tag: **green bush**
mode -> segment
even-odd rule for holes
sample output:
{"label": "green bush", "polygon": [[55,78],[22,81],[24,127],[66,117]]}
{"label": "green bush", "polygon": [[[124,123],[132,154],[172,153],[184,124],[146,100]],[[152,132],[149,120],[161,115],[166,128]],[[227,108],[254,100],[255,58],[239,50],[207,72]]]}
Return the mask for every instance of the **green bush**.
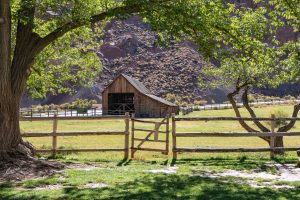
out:
{"label": "green bush", "polygon": [[176,102],[176,98],[177,99],[175,94],[172,94],[168,93],[165,98],[166,100],[171,102],[174,103]]}
{"label": "green bush", "polygon": [[[282,110],[276,110],[274,111],[270,114],[274,114],[276,118],[285,118],[289,117],[289,114]],[[277,120],[276,119],[275,127],[278,128],[282,126],[287,125],[288,121],[287,123],[287,120],[281,119]],[[269,124],[271,123],[269,122],[268,122]]]}
{"label": "green bush", "polygon": [[248,101],[251,103],[256,101],[256,100],[253,94],[248,94]]}
{"label": "green bush", "polygon": [[196,100],[194,101],[194,105],[198,106],[202,106],[207,104],[207,101],[203,99],[204,100]]}

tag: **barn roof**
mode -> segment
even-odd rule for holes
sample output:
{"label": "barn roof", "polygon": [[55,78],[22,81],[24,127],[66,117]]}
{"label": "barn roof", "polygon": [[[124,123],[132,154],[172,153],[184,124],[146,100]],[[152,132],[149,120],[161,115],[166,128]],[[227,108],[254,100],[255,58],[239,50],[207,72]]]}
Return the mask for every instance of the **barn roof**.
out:
{"label": "barn roof", "polygon": [[138,91],[144,94],[150,94],[151,92],[139,81],[131,77],[124,74],[121,74],[121,76],[123,76],[127,81],[131,83],[131,85],[135,87]]}
{"label": "barn roof", "polygon": [[164,99],[163,99],[152,94],[151,93],[141,82],[131,77],[124,74],[119,75],[122,76],[129,82],[130,82],[133,87],[134,87],[140,92],[152,99],[169,106],[177,106],[177,105]]}

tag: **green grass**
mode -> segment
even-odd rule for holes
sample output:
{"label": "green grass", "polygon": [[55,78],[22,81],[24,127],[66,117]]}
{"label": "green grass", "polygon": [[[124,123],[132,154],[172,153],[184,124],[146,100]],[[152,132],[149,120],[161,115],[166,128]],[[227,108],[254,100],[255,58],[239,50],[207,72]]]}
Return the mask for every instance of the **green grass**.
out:
{"label": "green grass", "polygon": [[[220,138],[212,137],[201,137],[197,138],[179,138],[177,141],[179,147],[254,147],[268,147],[267,143],[257,137]],[[124,144],[124,136],[77,136],[75,137],[58,137],[58,148],[122,148]],[[176,123],[176,127],[178,132],[245,132],[238,122],[232,121],[219,121],[201,122],[181,121]],[[102,120],[100,121],[59,121],[58,127],[58,131],[87,131],[124,130],[124,120]],[[97,161],[102,160],[117,160],[122,159],[123,154],[110,152],[106,153],[83,153],[64,155],[64,159],[78,160],[82,161],[91,160]],[[21,129],[25,132],[51,132],[52,128],[52,121],[45,121],[43,122],[21,122]],[[255,111],[258,117],[269,117],[271,113],[277,110],[282,110],[288,114],[292,113],[292,106],[268,106],[261,108],[254,108]],[[233,110],[229,109],[225,110],[197,111],[186,116],[234,116]],[[38,148],[51,148],[51,137],[47,138],[31,138],[27,140],[31,142]],[[136,152],[136,159],[142,160],[149,159],[164,159],[167,157],[159,153],[144,152]],[[203,154],[187,153],[179,154],[179,158],[197,158],[199,157],[222,156],[224,153],[207,153]],[[300,137],[285,137],[285,145],[288,147],[295,147],[300,146]],[[148,129],[154,129],[154,125],[150,124],[137,123],[134,127]],[[145,143],[144,147],[164,148],[164,144],[156,143]],[[249,153],[252,155],[262,156],[267,158],[270,153]],[[148,133],[136,132],[136,136],[144,139],[147,134]],[[291,131],[300,131],[299,123],[297,123],[295,128]],[[249,116],[245,110],[241,109],[243,116]],[[244,154],[237,153],[232,155],[244,156]],[[161,134],[159,139],[164,139],[165,135]],[[250,126],[254,126],[254,124],[250,122]],[[161,129],[162,131],[165,127],[163,125]],[[290,153],[294,156],[295,156],[295,153]],[[158,121],[162,119],[154,119]]]}
{"label": "green grass", "polygon": [[[274,174],[278,172],[274,167],[270,167],[266,162],[296,163],[296,153],[292,152],[273,160],[269,160],[269,153],[180,153],[175,164],[178,169],[176,174],[149,173],[149,169],[166,169],[172,164],[171,155],[166,156],[159,153],[145,152],[137,152],[135,160],[122,161],[123,153],[93,153],[59,154],[56,160],[95,164],[102,168],[88,171],[84,170],[69,169],[60,174],[44,179],[26,181],[14,184],[0,184],[0,199],[8,200],[13,199],[120,199],[235,199],[243,200],[250,199],[300,199],[300,182],[281,182],[275,183],[294,185],[294,189],[253,188],[237,178],[209,178],[201,176],[190,176],[194,174],[200,174],[207,171],[218,172],[229,170],[244,170],[248,171],[259,170]],[[267,147],[266,143],[258,138],[208,138],[181,138],[177,141],[180,146],[193,147]],[[80,136],[78,137],[58,137],[59,147],[64,148],[90,148],[123,147],[124,136]],[[104,121],[59,121],[59,131],[77,131],[124,130],[124,120],[106,120]],[[210,132],[222,131],[227,132],[244,131],[237,122],[187,122],[177,122],[177,131],[195,131]],[[49,122],[20,122],[23,132],[51,132],[53,123]],[[292,113],[292,106],[271,106],[255,109],[259,117],[269,117],[271,112],[280,109],[288,113]],[[212,111],[200,111],[191,113],[187,116],[234,116],[233,110],[216,110]],[[51,138],[32,138],[28,140],[39,148],[51,148]],[[300,137],[285,137],[285,146],[300,146]],[[34,190],[34,188],[54,184],[64,185],[63,189],[55,190]],[[89,183],[106,183],[108,187],[93,189],[84,189],[83,186]],[[135,127],[153,129],[153,125],[137,123]],[[147,144],[146,147],[164,147],[160,144]],[[147,133],[136,132],[142,139]],[[293,131],[300,131],[300,127],[296,125]],[[244,116],[248,116],[245,110],[241,109]],[[66,179],[58,178],[62,176]],[[267,180],[258,180],[262,182]]]}
{"label": "green grass", "polygon": [[[234,178],[218,178],[214,179],[201,176],[190,176],[191,173],[198,173],[202,170],[211,170],[216,166],[223,168],[237,168],[234,166],[257,167],[261,165],[256,160],[225,158],[214,158],[212,159],[186,160],[181,160],[177,165],[179,169],[177,174],[173,174],[151,173],[147,171],[151,169],[167,168],[168,163],[161,161],[154,162],[144,161],[132,161],[121,166],[117,166],[95,170],[88,171],[78,170],[67,170],[62,174],[54,176],[44,180],[32,180],[17,184],[6,184],[0,185],[0,199],[10,200],[11,199],[85,199],[223,199],[238,199],[242,200],[255,199],[261,199],[265,200],[270,199],[300,199],[300,188],[298,183],[294,189],[283,189],[253,188],[246,184],[242,183],[240,179]],[[59,183],[65,187],[58,190],[33,190],[33,188],[48,185],[56,184]],[[94,189],[84,189],[83,186],[89,183],[104,183],[108,185],[107,187]],[[64,176],[65,180],[61,181],[58,176]],[[289,184],[287,183],[277,183],[280,184]]]}

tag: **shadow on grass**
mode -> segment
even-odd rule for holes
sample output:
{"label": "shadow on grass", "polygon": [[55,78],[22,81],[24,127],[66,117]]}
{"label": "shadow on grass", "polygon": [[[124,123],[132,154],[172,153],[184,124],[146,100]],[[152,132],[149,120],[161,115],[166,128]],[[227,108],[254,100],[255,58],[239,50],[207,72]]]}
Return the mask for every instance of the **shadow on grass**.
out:
{"label": "shadow on grass", "polygon": [[11,186],[7,185],[0,186],[0,199],[13,200],[22,200],[29,199],[33,200],[42,199],[141,199],[145,200],[150,199],[207,199],[224,200],[228,199],[232,200],[236,199],[241,200],[256,199],[260,200],[279,199],[300,199],[300,188],[281,190],[272,190],[268,188],[251,188],[250,186],[241,184],[237,181],[229,182],[225,182],[220,179],[214,179],[196,176],[178,175],[148,174],[131,181],[110,186],[105,188],[93,189],[79,189],[75,187],[66,188],[61,191],[55,196],[49,197],[47,192],[42,193],[36,192],[20,191],[16,193],[10,191],[12,190]]}
{"label": "shadow on grass", "polygon": [[[179,165],[198,166],[211,167],[223,169],[242,170],[248,170],[259,169],[263,171],[265,171],[269,169],[271,167],[267,165],[267,163],[272,161],[273,160],[255,159],[248,158],[245,156],[241,156],[243,157],[221,157],[201,158],[197,158],[195,159],[191,158],[172,160],[171,166],[172,165],[176,165],[181,166]],[[277,159],[273,161],[277,162]]]}

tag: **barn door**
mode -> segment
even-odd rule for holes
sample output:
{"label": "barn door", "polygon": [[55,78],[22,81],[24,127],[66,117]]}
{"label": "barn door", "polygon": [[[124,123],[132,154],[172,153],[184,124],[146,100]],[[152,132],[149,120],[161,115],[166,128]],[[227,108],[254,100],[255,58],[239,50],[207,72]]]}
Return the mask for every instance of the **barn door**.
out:
{"label": "barn door", "polygon": [[108,114],[113,115],[123,115],[127,112],[132,113],[135,111],[134,102],[134,93],[109,93],[108,96]]}
{"label": "barn door", "polygon": [[[134,118],[134,114],[132,114],[132,119],[131,117],[132,122],[131,147],[131,157],[134,158],[134,154],[138,151],[148,151],[161,152],[166,155],[168,155],[169,149],[169,118],[168,114],[162,121],[153,121],[136,119]],[[146,127],[148,128],[143,128]]]}

